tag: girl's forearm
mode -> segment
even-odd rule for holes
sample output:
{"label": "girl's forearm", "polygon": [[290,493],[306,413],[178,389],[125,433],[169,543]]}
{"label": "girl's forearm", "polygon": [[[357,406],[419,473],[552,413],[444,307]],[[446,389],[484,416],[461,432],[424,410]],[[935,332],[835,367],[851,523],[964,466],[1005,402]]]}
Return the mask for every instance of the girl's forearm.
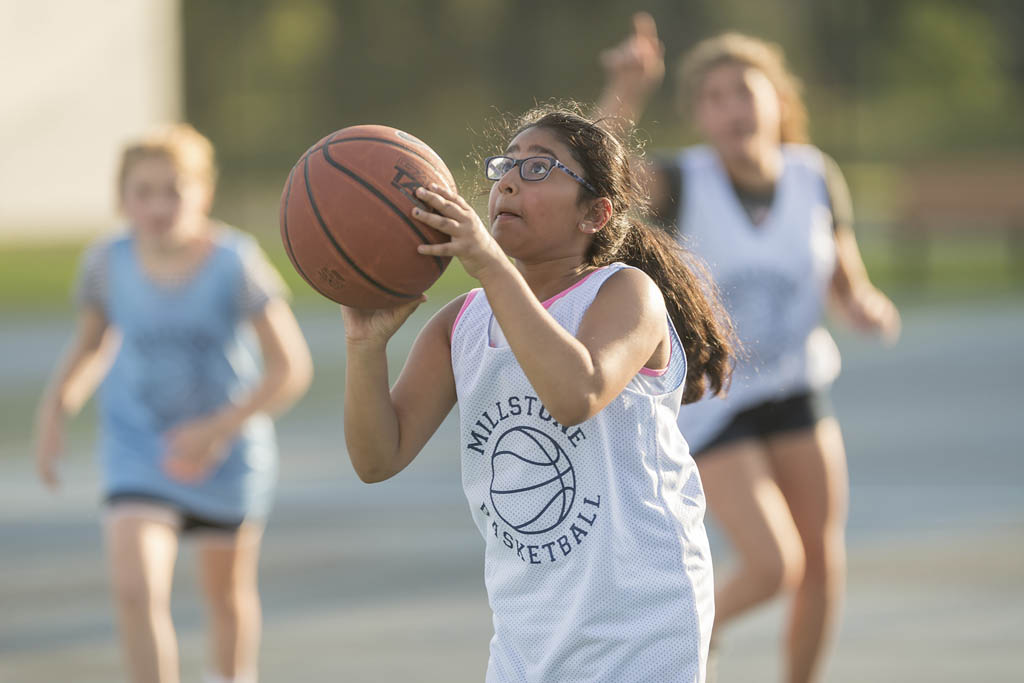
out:
{"label": "girl's forearm", "polygon": [[221,424],[224,432],[231,435],[236,434],[250,417],[261,412],[275,415],[285,412],[304,394],[310,384],[312,373],[307,364],[291,360],[267,366],[262,382],[241,400],[226,405],[217,413],[216,418]]}
{"label": "girl's forearm", "polygon": [[354,469],[363,481],[370,482],[382,481],[396,474],[402,467],[397,463],[400,437],[399,420],[391,398],[385,344],[380,342],[349,342],[347,347],[344,413],[345,440]]}
{"label": "girl's forearm", "polygon": [[90,348],[80,345],[76,345],[68,350],[58,365],[43,395],[40,405],[41,410],[57,411],[65,415],[76,415],[92,395],[109,368],[108,360],[101,352],[101,347]]}

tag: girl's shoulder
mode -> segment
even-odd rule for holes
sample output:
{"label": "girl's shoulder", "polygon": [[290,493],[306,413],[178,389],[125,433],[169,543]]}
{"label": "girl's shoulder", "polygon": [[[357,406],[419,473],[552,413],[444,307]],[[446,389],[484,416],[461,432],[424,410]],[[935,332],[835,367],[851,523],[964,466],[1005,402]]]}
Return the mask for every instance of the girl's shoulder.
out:
{"label": "girl's shoulder", "polygon": [[83,250],[81,258],[83,262],[87,260],[101,258],[117,249],[122,249],[130,246],[132,239],[132,233],[126,229],[119,229],[115,232],[102,235],[88,242]]}
{"label": "girl's shoulder", "polygon": [[73,298],[78,308],[88,306],[103,308],[106,304],[112,253],[119,251],[130,250],[131,236],[129,232],[119,232],[114,234],[96,238],[85,247],[79,260],[77,277],[73,290]]}
{"label": "girl's shoulder", "polygon": [[259,244],[254,236],[226,223],[216,221],[211,227],[210,239],[217,250],[236,256],[241,261],[248,257],[255,252],[262,252]]}
{"label": "girl's shoulder", "polygon": [[269,300],[276,298],[288,298],[290,293],[287,286],[254,236],[239,229],[224,223],[218,223],[213,226],[212,238],[215,248],[220,254],[221,260],[227,263],[230,270],[233,283],[240,283],[239,292],[240,309],[248,316],[261,310]]}
{"label": "girl's shoulder", "polygon": [[456,328],[473,301],[479,299],[484,299],[482,288],[475,288],[454,298],[446,304],[435,314],[434,318],[441,327],[447,331],[449,342],[454,335]]}
{"label": "girl's shoulder", "polygon": [[637,302],[645,307],[649,304],[659,309],[664,309],[664,300],[662,292],[652,277],[641,269],[624,263],[615,263],[609,266],[609,271],[602,281],[598,282],[598,288],[595,294],[595,302],[598,297],[615,299],[618,303],[631,300]]}

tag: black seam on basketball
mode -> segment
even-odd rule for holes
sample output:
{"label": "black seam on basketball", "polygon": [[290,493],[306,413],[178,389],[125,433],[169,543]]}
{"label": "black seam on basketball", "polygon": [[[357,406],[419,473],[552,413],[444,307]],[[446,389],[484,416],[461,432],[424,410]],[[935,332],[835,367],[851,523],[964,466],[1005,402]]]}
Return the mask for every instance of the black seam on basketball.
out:
{"label": "black seam on basketball", "polygon": [[352,141],[374,141],[396,147],[413,154],[429,164],[438,175],[443,176],[444,174],[434,165],[433,160],[425,156],[415,149],[393,140],[372,136],[359,136],[357,137],[348,137],[336,140],[332,139],[326,141],[324,146],[328,147]]}
{"label": "black seam on basketball", "polygon": [[319,289],[304,272],[295,256],[291,243],[287,225],[288,221],[288,208],[290,200],[290,194],[295,170],[299,164],[295,164],[289,174],[285,192],[285,201],[282,219],[282,231],[284,238],[284,246],[293,266],[300,275],[310,286],[319,291]]}
{"label": "black seam on basketball", "polygon": [[308,156],[304,162],[304,177],[308,197],[316,218],[323,232],[342,258],[360,275],[368,282],[376,287],[381,291],[398,298],[409,299],[415,299],[419,295],[402,293],[390,289],[379,283],[366,273],[355,263],[338,243],[327,227],[318,209],[309,184],[309,162]]}
{"label": "black seam on basketball", "polygon": [[422,154],[415,149],[386,138],[361,136],[335,140],[336,133],[328,137],[324,143],[308,150],[299,161],[300,164],[304,159],[321,150],[330,146],[352,141],[375,141],[399,148],[416,156],[426,162],[438,175],[443,177],[445,174],[435,166],[432,159]]}
{"label": "black seam on basketball", "polygon": [[[327,162],[350,177],[368,190],[383,203],[388,207],[419,237],[423,244],[433,244],[416,226],[411,218],[407,217],[403,211],[378,189],[354,172],[341,164],[329,155],[329,143],[323,148],[323,155]],[[433,259],[441,274],[444,270],[444,264],[439,257],[434,255]]]}

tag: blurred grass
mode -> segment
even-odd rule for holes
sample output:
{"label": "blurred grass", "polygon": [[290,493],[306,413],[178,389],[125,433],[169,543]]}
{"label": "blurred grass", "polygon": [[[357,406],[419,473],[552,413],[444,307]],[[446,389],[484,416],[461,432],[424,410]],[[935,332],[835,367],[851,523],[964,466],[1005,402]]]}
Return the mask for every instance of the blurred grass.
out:
{"label": "blurred grass", "polygon": [[[63,244],[36,246],[0,246],[0,312],[27,315],[49,315],[72,310],[72,292],[80,258],[86,244]],[[292,267],[282,248],[268,239],[260,239],[268,256],[291,290],[294,304],[301,307],[324,301],[306,284]],[[427,293],[429,298],[436,303],[445,301],[476,286],[457,261],[453,261],[442,277]]]}
{"label": "blurred grass", "polygon": [[[894,250],[893,243],[878,232],[865,234],[861,239],[861,248],[873,281],[900,303],[909,303],[1019,295],[1024,293],[1024,276],[1020,262],[1014,263],[1004,239],[934,240],[927,244],[909,243]],[[48,315],[71,312],[71,292],[84,244],[62,244],[39,246],[0,246],[0,312],[27,315]],[[260,240],[270,258],[292,290],[294,305],[299,308],[326,304],[295,272],[275,237],[261,236]],[[427,294],[434,304],[439,305],[476,285],[456,259]]]}

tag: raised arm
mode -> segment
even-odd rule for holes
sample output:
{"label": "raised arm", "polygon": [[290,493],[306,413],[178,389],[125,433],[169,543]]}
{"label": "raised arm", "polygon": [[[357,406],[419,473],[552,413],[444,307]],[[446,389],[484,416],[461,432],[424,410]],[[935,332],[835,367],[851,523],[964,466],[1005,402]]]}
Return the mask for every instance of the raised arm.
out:
{"label": "raised arm", "polygon": [[385,480],[397,474],[413,460],[455,405],[456,393],[450,353],[450,332],[465,296],[451,302],[432,317],[417,337],[394,388],[389,388],[386,343],[420,302],[393,309],[366,311],[342,307],[346,334],[345,437],[350,459],[359,477],[369,483]]}
{"label": "raised arm", "polygon": [[[601,62],[605,72],[605,85],[597,104],[597,115],[600,125],[621,136],[635,126],[641,117],[651,96],[661,84],[665,76],[664,46],[658,37],[656,23],[650,13],[640,12],[633,16],[632,32],[619,44],[601,52]],[[676,220],[677,209],[672,202],[672,177],[656,164],[641,159],[636,168],[645,174],[653,216],[660,225],[669,225]]]}
{"label": "raised arm", "polygon": [[605,87],[598,101],[599,116],[617,119],[633,124],[641,117],[651,95],[661,84],[665,76],[664,47],[658,37],[656,25],[652,16],[644,11],[633,15],[632,32],[619,44],[601,52],[601,62],[606,74]]}

